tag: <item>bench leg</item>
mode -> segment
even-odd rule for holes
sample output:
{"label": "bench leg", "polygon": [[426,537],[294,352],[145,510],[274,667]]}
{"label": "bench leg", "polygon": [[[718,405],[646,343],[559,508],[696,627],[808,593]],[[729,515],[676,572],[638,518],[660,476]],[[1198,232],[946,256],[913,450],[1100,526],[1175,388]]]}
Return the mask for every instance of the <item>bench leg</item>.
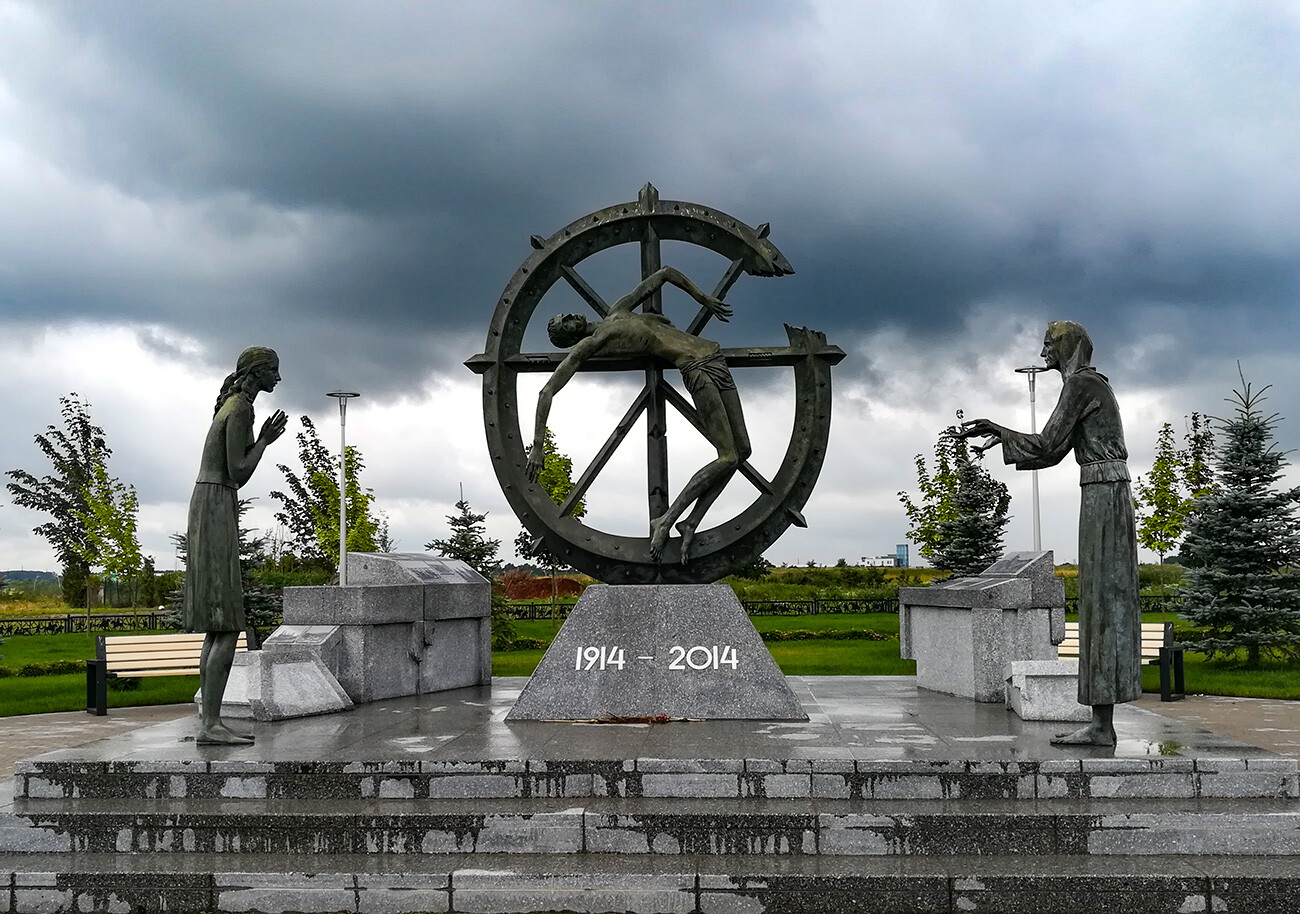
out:
{"label": "bench leg", "polygon": [[105,660],[86,660],[87,668],[87,702],[86,709],[87,713],[97,716],[105,716],[107,712],[107,677]]}
{"label": "bench leg", "polygon": [[1159,659],[1161,694],[1161,700],[1165,702],[1180,700],[1184,699],[1184,682],[1183,651],[1177,648],[1161,647]]}

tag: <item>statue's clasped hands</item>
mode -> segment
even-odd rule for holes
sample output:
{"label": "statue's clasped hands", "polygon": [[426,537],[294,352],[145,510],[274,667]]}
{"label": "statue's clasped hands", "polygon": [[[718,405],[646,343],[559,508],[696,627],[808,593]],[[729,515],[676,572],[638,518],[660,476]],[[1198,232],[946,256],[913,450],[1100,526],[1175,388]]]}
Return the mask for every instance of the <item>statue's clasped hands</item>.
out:
{"label": "statue's clasped hands", "polygon": [[286,430],[288,418],[286,413],[281,410],[277,410],[264,421],[259,437],[268,444],[279,438]]}

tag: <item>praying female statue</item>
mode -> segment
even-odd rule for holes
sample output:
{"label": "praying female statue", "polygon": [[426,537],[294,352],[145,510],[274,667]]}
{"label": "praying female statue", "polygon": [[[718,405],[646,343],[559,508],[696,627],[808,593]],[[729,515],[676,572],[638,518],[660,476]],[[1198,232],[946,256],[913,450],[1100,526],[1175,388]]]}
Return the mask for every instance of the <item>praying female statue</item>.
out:
{"label": "praying female statue", "polygon": [[201,694],[199,744],[237,745],[253,743],[253,736],[235,732],[221,721],[220,712],[240,632],[246,628],[241,577],[238,520],[238,489],[250,479],[268,445],[282,435],[287,425],[287,414],[278,410],[266,420],[255,440],[253,402],[259,392],[271,392],[280,379],[278,355],[271,348],[249,347],[239,356],[235,372],[227,376],[216,402],[213,419],[204,444],[200,469],[189,507],[186,544],[187,552],[184,598],[184,629],[206,633],[200,661]]}
{"label": "praying female statue", "polygon": [[1113,719],[1114,704],[1136,700],[1141,694],[1141,624],[1135,520],[1119,406],[1107,379],[1090,364],[1093,344],[1081,324],[1059,320],[1049,324],[1042,353],[1047,368],[1060,371],[1064,380],[1059,402],[1039,435],[1013,431],[983,418],[963,423],[957,438],[986,436],[1002,446],[1004,461],[1026,471],[1057,465],[1071,449],[1080,467],[1081,502],[1079,524],[1079,663],[1078,702],[1092,707],[1092,721],[1085,727],[1052,740],[1053,744],[1114,746],[1116,741]]}

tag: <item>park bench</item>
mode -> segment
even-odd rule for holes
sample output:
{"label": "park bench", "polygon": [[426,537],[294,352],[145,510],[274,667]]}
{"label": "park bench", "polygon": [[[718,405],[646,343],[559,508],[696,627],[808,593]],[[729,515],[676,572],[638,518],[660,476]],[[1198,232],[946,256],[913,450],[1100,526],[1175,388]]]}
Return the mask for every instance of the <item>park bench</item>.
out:
{"label": "park bench", "polygon": [[[200,657],[205,637],[204,633],[192,633],[103,637],[96,637],[96,659],[87,660],[87,713],[102,716],[107,715],[107,681],[109,677],[128,678],[198,675]],[[256,643],[255,636],[241,631],[236,651],[246,651],[250,643]]]}
{"label": "park bench", "polygon": [[[1151,664],[1160,667],[1161,701],[1182,700],[1185,688],[1183,647],[1173,641],[1173,622],[1141,623],[1141,658]],[[1079,627],[1077,622],[1067,622],[1065,639],[1058,647],[1058,657],[1079,657]]]}

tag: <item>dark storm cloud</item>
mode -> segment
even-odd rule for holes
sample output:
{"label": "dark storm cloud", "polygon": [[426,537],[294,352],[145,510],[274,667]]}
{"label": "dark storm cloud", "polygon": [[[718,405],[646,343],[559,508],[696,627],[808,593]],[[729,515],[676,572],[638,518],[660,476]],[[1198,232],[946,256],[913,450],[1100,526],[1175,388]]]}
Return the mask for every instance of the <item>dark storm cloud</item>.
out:
{"label": "dark storm cloud", "polygon": [[[35,321],[71,316],[171,325],[208,342],[207,357],[222,362],[256,336],[283,350],[291,393],[347,381],[383,396],[411,389],[427,370],[454,371],[476,349],[492,305],[535,234],[547,235],[583,213],[631,197],[647,178],[666,196],[711,204],[752,223],[768,220],[796,275],[737,287],[747,326],[778,329],[781,321],[812,324],[844,344],[889,324],[906,328],[921,345],[946,346],[976,307],[1081,320],[1115,338],[1177,327],[1184,353],[1142,366],[1152,382],[1183,376],[1195,351],[1225,356],[1243,347],[1282,348],[1295,326],[1300,238],[1293,216],[1300,192],[1285,146],[1300,138],[1294,101],[1296,16],[1282,8],[1187,8],[1176,21],[1154,8],[998,5],[864,8],[829,4],[138,4],[63,5],[40,58],[15,64],[12,80],[48,117],[32,142],[68,171],[116,189],[125,201],[175,210],[176,267],[106,257],[23,270],[0,286],[6,309]],[[724,343],[750,339],[740,322],[717,332]],[[1284,332],[1258,336],[1258,320]]]}

